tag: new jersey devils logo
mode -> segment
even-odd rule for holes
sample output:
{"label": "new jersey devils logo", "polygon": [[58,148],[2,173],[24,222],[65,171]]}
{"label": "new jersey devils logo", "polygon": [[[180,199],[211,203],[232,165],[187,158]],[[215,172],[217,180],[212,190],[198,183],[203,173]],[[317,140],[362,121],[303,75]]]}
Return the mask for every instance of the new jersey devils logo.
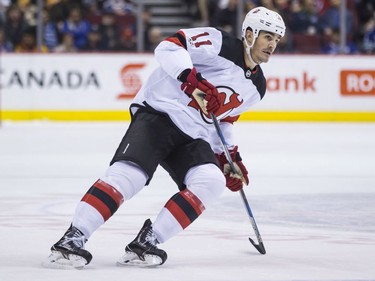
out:
{"label": "new jersey devils logo", "polygon": [[[220,120],[223,119],[229,115],[232,110],[240,106],[243,102],[243,100],[239,101],[238,96],[240,95],[231,88],[226,86],[217,86],[218,92],[219,90],[219,95],[220,107],[216,113],[216,117]],[[211,117],[204,114],[201,110],[197,103],[193,100],[188,104],[188,105],[194,108],[199,111],[201,115],[203,120],[207,123],[212,123]]]}

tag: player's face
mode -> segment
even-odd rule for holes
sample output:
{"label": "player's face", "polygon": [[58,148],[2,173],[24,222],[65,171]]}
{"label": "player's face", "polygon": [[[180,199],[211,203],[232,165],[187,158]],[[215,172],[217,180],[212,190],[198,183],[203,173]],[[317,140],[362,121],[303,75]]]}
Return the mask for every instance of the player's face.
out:
{"label": "player's face", "polygon": [[277,34],[269,32],[261,31],[260,32],[251,50],[251,53],[254,60],[255,61],[259,63],[266,62],[268,62],[269,59],[272,54],[275,50],[281,38],[281,36]]}

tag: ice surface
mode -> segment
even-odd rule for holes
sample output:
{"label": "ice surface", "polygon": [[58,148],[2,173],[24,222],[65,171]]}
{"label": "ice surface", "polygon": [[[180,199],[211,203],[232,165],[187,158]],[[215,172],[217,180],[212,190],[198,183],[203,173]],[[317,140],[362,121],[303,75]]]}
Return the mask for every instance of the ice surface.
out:
{"label": "ice surface", "polygon": [[95,258],[83,271],[69,271],[46,269],[40,266],[42,260],[48,255],[50,246],[58,240],[69,225],[77,202],[96,179],[103,174],[129,123],[58,123],[36,122],[31,123],[4,123],[0,129],[0,281],[48,280],[58,281],[75,280],[81,281],[112,280],[164,280],[192,281],[251,280],[375,280],[375,123],[239,123],[236,128],[239,149],[250,174],[251,185],[246,192],[267,251],[266,255],[260,255],[250,243],[248,237],[256,239],[239,194],[228,191],[192,225],[181,234],[160,246],[167,251],[169,258],[163,266],[152,269],[115,267],[115,261],[122,255],[125,245],[133,239],[146,218],[154,219],[162,206],[178,190],[163,170],[158,169],[152,183],[136,197],[125,203],[111,219],[91,237],[86,246]]}

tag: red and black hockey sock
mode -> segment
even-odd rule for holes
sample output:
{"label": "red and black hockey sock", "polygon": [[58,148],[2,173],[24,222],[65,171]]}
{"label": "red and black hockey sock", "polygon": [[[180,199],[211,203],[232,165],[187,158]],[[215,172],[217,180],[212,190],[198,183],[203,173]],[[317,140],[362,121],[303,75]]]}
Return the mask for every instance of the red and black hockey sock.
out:
{"label": "red and black hockey sock", "polygon": [[106,222],[117,210],[124,201],[122,194],[113,187],[102,180],[97,180],[94,184],[87,192],[81,200],[81,201],[85,202],[95,208],[102,216]]}
{"label": "red and black hockey sock", "polygon": [[188,189],[186,189],[176,194],[166,203],[165,208],[169,210],[169,211],[175,218],[179,223],[183,229],[190,225],[205,209],[204,205],[198,197]]}

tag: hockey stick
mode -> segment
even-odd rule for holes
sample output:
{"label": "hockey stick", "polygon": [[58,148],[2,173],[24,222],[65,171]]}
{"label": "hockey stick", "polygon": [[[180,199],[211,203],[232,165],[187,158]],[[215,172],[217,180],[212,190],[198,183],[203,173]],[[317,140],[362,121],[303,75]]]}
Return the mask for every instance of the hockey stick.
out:
{"label": "hockey stick", "polygon": [[[253,239],[249,237],[249,240],[254,247],[262,254],[266,254],[266,252],[262,239],[252,212],[243,188],[240,189],[240,194],[244,203],[246,209],[250,219],[251,224],[256,235],[258,241],[257,245]],[[220,142],[224,150],[224,153],[226,157],[231,169],[234,173],[239,175],[241,174],[237,169],[230,155],[227,144],[220,128],[216,116],[212,113],[211,112],[211,117],[213,121],[215,128],[220,140]]]}
{"label": "hockey stick", "polygon": [[[251,224],[258,240],[258,244],[256,244],[254,240],[249,237],[249,240],[254,247],[262,254],[267,254],[259,231],[256,223],[246,196],[242,187],[240,190],[240,194],[244,203],[246,209],[250,219]],[[211,113],[211,117],[213,121],[214,125],[222,146],[229,165],[231,169],[235,174],[240,175],[241,173],[237,169],[230,155],[227,142],[226,142],[219,125],[217,118],[214,113]],[[192,94],[199,104],[204,112],[207,114],[206,106],[207,102],[205,100],[205,94],[196,89]]]}

